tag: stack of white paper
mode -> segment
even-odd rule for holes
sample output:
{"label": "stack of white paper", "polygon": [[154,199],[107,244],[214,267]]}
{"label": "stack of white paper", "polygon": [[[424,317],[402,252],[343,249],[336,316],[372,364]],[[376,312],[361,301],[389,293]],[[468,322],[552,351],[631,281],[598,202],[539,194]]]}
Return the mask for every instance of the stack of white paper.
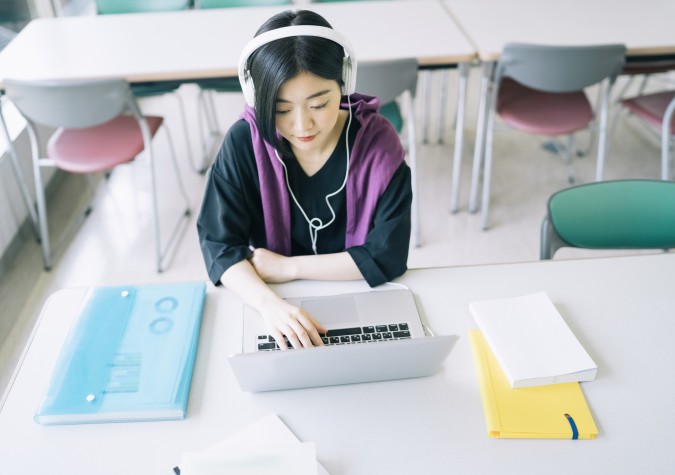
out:
{"label": "stack of white paper", "polygon": [[219,443],[202,451],[184,453],[181,458],[180,471],[181,475],[312,475],[328,475],[327,471],[317,462],[315,443],[301,443],[276,414],[270,414]]}
{"label": "stack of white paper", "polygon": [[592,381],[595,377],[598,368],[565,322],[545,292],[540,292],[519,297],[475,302],[470,303],[470,311],[489,345],[512,387],[516,388],[568,382]]}

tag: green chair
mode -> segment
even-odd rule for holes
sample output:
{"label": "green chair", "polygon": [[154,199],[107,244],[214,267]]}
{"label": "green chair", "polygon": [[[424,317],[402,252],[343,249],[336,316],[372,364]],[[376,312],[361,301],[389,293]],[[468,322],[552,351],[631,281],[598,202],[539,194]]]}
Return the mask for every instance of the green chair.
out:
{"label": "green chair", "polygon": [[195,0],[195,7],[204,9],[219,8],[245,7],[254,6],[271,6],[292,4],[293,0]]}
{"label": "green chair", "polygon": [[[221,129],[218,122],[213,93],[242,93],[238,77],[227,77],[225,78],[217,78],[203,79],[196,82],[200,88],[198,99],[200,108],[198,116],[198,121],[203,147],[202,171],[206,170],[215,157],[211,149],[220,145]],[[195,8],[204,9],[232,8],[237,7],[291,5],[294,0],[195,0]],[[204,122],[208,131],[205,131]]]}
{"label": "green chair", "polygon": [[[179,11],[189,9],[191,4],[191,0],[96,0],[97,14],[104,14],[140,13],[148,12]],[[184,83],[181,81],[162,81],[156,82],[135,83],[131,85],[133,94],[138,98],[155,97],[171,93],[177,100],[183,127],[185,141],[191,166],[195,171],[203,173],[202,167],[194,163],[190,137],[183,102],[177,90]]]}
{"label": "green chair", "polygon": [[625,180],[598,182],[567,188],[552,195],[548,202],[548,212],[542,223],[541,234],[540,259],[551,259],[558,249],[564,247],[572,247],[590,249],[669,249],[675,247],[675,182],[668,181],[631,179]]}
{"label": "green chair", "polygon": [[145,12],[174,11],[188,9],[190,6],[190,0],[96,0],[96,5],[98,14],[140,13]]}

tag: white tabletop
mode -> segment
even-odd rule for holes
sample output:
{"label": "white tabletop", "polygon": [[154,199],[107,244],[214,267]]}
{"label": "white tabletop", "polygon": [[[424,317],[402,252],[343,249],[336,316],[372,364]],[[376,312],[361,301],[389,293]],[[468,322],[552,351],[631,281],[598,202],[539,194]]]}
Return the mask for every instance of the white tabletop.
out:
{"label": "white tabletop", "polygon": [[[74,473],[166,475],[179,461],[182,452],[207,448],[271,412],[278,414],[301,441],[316,442],[318,459],[331,474],[488,473],[671,473],[675,463],[672,441],[675,383],[671,369],[675,356],[675,331],[673,279],[675,275],[675,254],[431,269],[410,271],[398,280],[413,289],[422,313],[437,334],[459,334],[459,341],[438,374],[427,378],[257,394],[240,392],[225,357],[240,348],[241,302],[225,289],[209,287],[186,419],[173,422],[106,424],[41,427],[31,420],[48,381],[54,361],[83,294],[83,289],[58,290],[46,303],[33,338],[0,412],[0,472],[10,474]],[[474,326],[467,307],[470,301],[519,295],[544,289],[599,367],[596,381],[581,384],[600,432],[596,441],[488,439],[467,331]],[[340,289],[333,283],[296,282],[278,288],[286,295],[313,294],[324,289]],[[345,287],[365,286],[354,282]]]}
{"label": "white tabletop", "polygon": [[675,54],[675,28],[672,23],[675,16],[675,3],[671,0],[566,0],[562,1],[544,0],[442,0],[445,5],[475,46],[481,59],[487,61],[496,60],[507,42],[520,42],[540,44],[577,45],[620,43],[626,44],[628,56]]}
{"label": "white tabletop", "polygon": [[[5,78],[33,80],[46,79],[85,79],[123,77],[132,82],[236,76],[240,51],[262,23],[274,14],[289,7],[275,6],[151,13],[54,18],[33,20],[0,54],[0,82]],[[306,7],[323,15],[338,30],[351,39],[359,62],[414,57],[423,65],[452,64],[473,59],[475,51],[439,2],[434,0],[417,1],[386,1],[313,4]]]}

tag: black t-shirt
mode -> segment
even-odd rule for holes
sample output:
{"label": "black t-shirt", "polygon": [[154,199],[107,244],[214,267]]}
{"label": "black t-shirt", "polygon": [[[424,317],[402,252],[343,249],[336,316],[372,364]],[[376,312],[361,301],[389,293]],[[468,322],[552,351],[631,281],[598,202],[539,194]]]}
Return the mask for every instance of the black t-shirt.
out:
{"label": "black t-shirt", "polygon": [[[197,225],[202,249],[210,279],[217,285],[224,271],[250,255],[249,245],[267,248],[260,186],[249,125],[245,120],[239,120],[228,131],[211,171]],[[410,235],[410,210],[412,197],[410,168],[403,162],[397,170],[377,206],[372,224],[364,245],[347,249],[367,282],[372,286],[382,284],[402,274],[406,270]],[[325,224],[331,221],[332,213],[326,202],[326,196],[340,189],[345,178],[346,160],[345,127],[334,151],[322,168],[312,176],[307,176],[295,157],[283,158],[287,168],[290,188],[309,219],[318,218]],[[317,249],[318,254],[345,252],[346,208],[346,188],[328,199],[336,217],[331,224],[318,232]],[[290,195],[292,256],[313,254],[308,222]],[[354,119],[349,127],[349,148],[353,143],[360,124]]]}

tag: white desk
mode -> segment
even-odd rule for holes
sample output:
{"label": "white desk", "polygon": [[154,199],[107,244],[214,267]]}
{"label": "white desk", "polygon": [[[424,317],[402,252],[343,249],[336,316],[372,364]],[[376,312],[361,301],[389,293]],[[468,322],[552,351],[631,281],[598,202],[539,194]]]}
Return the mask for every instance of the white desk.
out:
{"label": "white desk", "polygon": [[509,42],[562,45],[581,45],[611,43],[626,44],[628,56],[641,56],[671,54],[675,53],[675,28],[671,25],[675,14],[675,3],[670,0],[567,0],[563,2],[550,0],[482,0],[478,1],[456,0],[443,0],[444,4],[474,45],[482,61],[494,61],[498,59],[505,44]]}
{"label": "white desk", "polygon": [[618,43],[626,45],[628,57],[668,55],[675,55],[675,29],[672,22],[675,17],[675,3],[671,0],[569,0],[562,1],[544,0],[482,0],[478,1],[458,0],[442,0],[445,6],[461,27],[476,48],[479,58],[484,62],[475,142],[469,211],[476,211],[478,203],[478,179],[482,164],[487,110],[486,98],[494,62],[498,59],[505,44],[511,42],[560,45],[581,45]]}
{"label": "white desk", "polygon": [[[646,256],[432,269],[410,271],[399,280],[413,289],[423,314],[437,334],[458,334],[460,338],[440,373],[429,378],[257,394],[240,392],[225,357],[240,348],[241,303],[226,290],[209,288],[186,420],[173,422],[112,424],[41,427],[32,420],[61,344],[82,295],[82,289],[59,290],[47,301],[32,340],[0,412],[0,457],[2,473],[24,475],[49,473],[168,475],[183,451],[204,449],[271,412],[277,413],[302,441],[316,441],[318,458],[331,474],[556,473],[672,474],[675,458],[672,446],[673,396],[675,392],[672,364],[675,359],[675,295],[673,285],[675,254]],[[539,290],[545,290],[599,367],[596,381],[581,384],[600,432],[597,441],[488,439],[467,333],[474,326],[468,310],[469,301],[518,295]],[[287,294],[303,293],[310,283],[298,282],[282,287]],[[311,282],[313,288],[332,285]],[[374,458],[374,454],[388,454],[385,458]]]}
{"label": "white desk", "polygon": [[[132,82],[236,76],[239,55],[243,47],[254,35],[259,26],[273,15],[289,6],[195,10],[171,12],[55,18],[33,20],[0,54],[0,85],[3,78],[34,80],[45,79],[86,79],[112,77],[123,77]],[[476,52],[438,1],[431,0],[418,1],[385,1],[326,4],[313,4],[306,7],[323,15],[335,28],[351,39],[359,62],[414,57],[423,65],[455,64],[473,59]]]}

